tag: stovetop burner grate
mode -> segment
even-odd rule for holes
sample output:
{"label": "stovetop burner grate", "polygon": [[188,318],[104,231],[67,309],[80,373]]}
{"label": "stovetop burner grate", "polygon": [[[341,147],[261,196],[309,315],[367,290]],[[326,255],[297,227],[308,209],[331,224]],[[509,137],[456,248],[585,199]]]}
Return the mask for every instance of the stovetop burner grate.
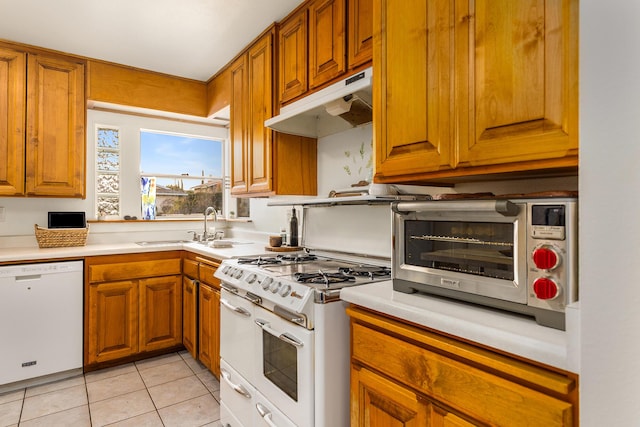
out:
{"label": "stovetop burner grate", "polygon": [[304,254],[286,254],[278,255],[277,258],[283,261],[303,262],[308,261],[313,261],[318,259],[319,258],[315,255],[310,254],[306,253],[302,253]]}
{"label": "stovetop burner grate", "polygon": [[316,273],[295,273],[294,276],[297,281],[302,283],[319,284],[323,284],[329,287],[331,284],[349,282],[355,282],[356,278],[354,276],[350,275],[340,272],[335,273],[320,271]]}
{"label": "stovetop burner grate", "polygon": [[277,257],[265,257],[260,256],[256,257],[252,257],[238,258],[238,264],[247,265],[258,265],[256,266],[271,264],[279,264],[283,261]]}
{"label": "stovetop burner grate", "polygon": [[339,272],[347,275],[351,275],[361,277],[367,277],[372,279],[378,277],[390,276],[391,272],[390,268],[386,267],[372,266],[351,266],[347,267],[339,267]]}

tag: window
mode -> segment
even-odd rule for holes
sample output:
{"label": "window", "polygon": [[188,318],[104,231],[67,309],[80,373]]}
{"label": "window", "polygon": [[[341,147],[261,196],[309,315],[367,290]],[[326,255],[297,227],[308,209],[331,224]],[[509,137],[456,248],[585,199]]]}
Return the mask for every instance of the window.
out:
{"label": "window", "polygon": [[[142,177],[152,177],[157,185],[154,214],[157,219],[170,218],[201,218],[206,206],[213,206],[225,216],[238,211],[235,200],[231,198],[228,183],[230,178],[224,174],[228,169],[228,128],[197,122],[127,114],[123,112],[88,109],[87,114],[87,126],[94,130],[88,134],[88,156],[92,157],[95,167],[87,169],[87,182],[95,182],[94,188],[87,188],[87,198],[94,201],[95,217],[106,217],[106,219],[143,218],[143,205]],[[207,203],[201,211],[199,204]]]}
{"label": "window", "polygon": [[159,217],[177,217],[197,214],[201,215],[208,206],[213,206],[219,213],[223,213],[224,187],[223,165],[224,145],[222,140],[192,135],[178,134],[142,129],[140,133],[140,175],[141,181],[146,178],[155,178],[155,215]]}

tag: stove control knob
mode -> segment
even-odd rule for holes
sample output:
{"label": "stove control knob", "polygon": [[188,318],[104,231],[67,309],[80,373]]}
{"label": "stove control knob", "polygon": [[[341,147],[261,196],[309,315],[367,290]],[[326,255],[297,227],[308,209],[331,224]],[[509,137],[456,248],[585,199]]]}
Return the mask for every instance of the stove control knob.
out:
{"label": "stove control knob", "polygon": [[551,270],[559,265],[560,258],[558,254],[554,248],[550,246],[542,246],[535,249],[532,255],[533,261],[535,265],[538,269],[545,270]]}
{"label": "stove control knob", "polygon": [[283,285],[279,282],[274,282],[272,286],[271,284],[270,291],[274,294],[278,292],[278,291],[282,286]]}
{"label": "stove control knob", "polygon": [[289,285],[285,285],[280,289],[279,294],[280,296],[285,297],[289,295],[291,291],[291,286]]}
{"label": "stove control knob", "polygon": [[243,271],[239,269],[238,269],[233,273],[233,277],[236,279],[240,279],[243,275]]}
{"label": "stove control knob", "polygon": [[228,273],[231,268],[231,267],[227,265],[228,266],[226,266],[222,269],[222,273],[226,275],[227,273],[228,275]]}
{"label": "stove control knob", "polygon": [[257,275],[255,273],[251,273],[246,279],[246,282],[249,284],[251,284],[255,282],[257,278]]}
{"label": "stove control knob", "polygon": [[549,300],[553,299],[557,297],[559,293],[559,288],[557,284],[553,279],[542,277],[535,280],[533,284],[533,290],[537,298],[541,300]]}
{"label": "stove control knob", "polygon": [[267,290],[268,290],[270,286],[273,281],[273,278],[269,277],[266,277],[261,283],[262,288],[266,291]]}

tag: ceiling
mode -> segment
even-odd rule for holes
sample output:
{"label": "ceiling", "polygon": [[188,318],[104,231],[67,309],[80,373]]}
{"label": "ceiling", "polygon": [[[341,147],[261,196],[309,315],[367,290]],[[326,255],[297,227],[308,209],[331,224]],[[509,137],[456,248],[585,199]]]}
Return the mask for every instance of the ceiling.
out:
{"label": "ceiling", "polygon": [[206,81],[227,63],[273,22],[279,21],[304,0],[0,0],[0,38],[32,45],[202,81]]}

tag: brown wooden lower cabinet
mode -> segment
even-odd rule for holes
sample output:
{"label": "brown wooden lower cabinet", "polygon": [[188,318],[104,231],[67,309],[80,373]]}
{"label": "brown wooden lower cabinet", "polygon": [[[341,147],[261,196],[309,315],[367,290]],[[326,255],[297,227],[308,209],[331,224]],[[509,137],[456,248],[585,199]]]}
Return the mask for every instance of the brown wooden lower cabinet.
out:
{"label": "brown wooden lower cabinet", "polygon": [[139,283],[140,297],[140,352],[146,352],[176,346],[182,344],[182,300],[181,275],[140,279]]}
{"label": "brown wooden lower cabinet", "polygon": [[183,344],[194,359],[197,359],[197,350],[198,340],[197,336],[198,330],[198,315],[197,311],[198,307],[198,288],[199,284],[197,279],[186,276],[183,276]]}
{"label": "brown wooden lower cabinet", "polygon": [[219,326],[220,312],[220,290],[205,284],[201,282],[199,292],[200,327],[198,335],[199,345],[198,359],[217,376],[219,377],[220,373],[220,363],[219,359],[220,349],[220,330]]}
{"label": "brown wooden lower cabinet", "polygon": [[216,377],[220,378],[220,281],[213,276],[219,265],[219,260],[200,258],[199,271],[200,282],[199,305],[199,349],[198,356],[200,360]]}
{"label": "brown wooden lower cabinet", "polygon": [[85,368],[94,368],[98,365],[107,362],[113,362],[160,350],[180,347],[182,340],[182,316],[181,255],[179,251],[87,257],[85,261],[85,344],[85,353],[84,360]]}
{"label": "brown wooden lower cabinet", "polygon": [[351,318],[351,427],[380,426],[544,426],[578,426],[578,375],[548,368],[442,335],[435,332],[357,307],[353,306],[346,310]]}
{"label": "brown wooden lower cabinet", "polygon": [[93,364],[126,357],[138,353],[138,315],[139,309],[137,283],[133,280],[89,284],[88,299],[89,303],[88,318],[88,331],[85,343],[89,351],[85,353],[85,364]]}
{"label": "brown wooden lower cabinet", "polygon": [[220,281],[213,276],[220,263],[219,260],[185,252],[183,262],[183,344],[193,358],[198,360],[219,378],[220,374],[220,364],[219,360],[220,346]]}

